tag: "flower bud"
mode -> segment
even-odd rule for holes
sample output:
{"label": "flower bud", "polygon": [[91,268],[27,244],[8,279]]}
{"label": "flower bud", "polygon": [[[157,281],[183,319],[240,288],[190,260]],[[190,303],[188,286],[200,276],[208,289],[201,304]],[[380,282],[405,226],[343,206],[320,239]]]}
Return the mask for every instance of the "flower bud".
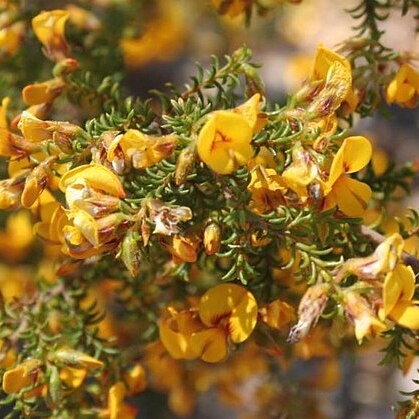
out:
{"label": "flower bud", "polygon": [[214,223],[209,223],[206,227],[204,231],[204,242],[205,252],[209,255],[216,254],[219,250],[221,242],[221,231],[219,225]]}
{"label": "flower bud", "polygon": [[53,403],[58,403],[60,400],[62,395],[62,391],[60,375],[57,367],[53,366],[52,368],[51,366],[51,371],[49,381],[49,387],[48,385],[49,394]]}
{"label": "flower bud", "polygon": [[187,177],[190,172],[195,159],[195,146],[189,146],[183,149],[178,158],[176,163],[175,176],[175,182],[177,186],[182,185],[185,181]]}
{"label": "flower bud", "polygon": [[22,192],[21,201],[22,206],[26,208],[30,208],[35,202],[37,200],[48,184],[51,178],[51,173],[48,167],[55,158],[49,158],[33,169],[29,174],[26,179],[25,185]]}
{"label": "flower bud", "polygon": [[173,255],[175,260],[179,261],[192,263],[196,262],[197,258],[197,252],[198,242],[189,237],[177,235],[171,237],[170,243],[164,242],[161,243],[163,247],[167,250]]}
{"label": "flower bud", "polygon": [[130,230],[125,236],[122,242],[120,256],[125,265],[132,276],[136,277],[138,273],[141,260],[139,249],[137,242],[137,237],[138,233]]}
{"label": "flower bud", "polygon": [[67,366],[78,368],[85,368],[92,369],[100,367],[104,365],[103,362],[81,352],[75,350],[71,348],[61,348],[54,353],[52,357],[54,360],[59,362]]}
{"label": "flower bud", "polygon": [[242,69],[244,73],[246,82],[246,96],[250,97],[257,93],[264,95],[265,90],[265,86],[263,81],[259,73],[255,67],[249,64],[242,64]]}
{"label": "flower bud", "polygon": [[53,71],[53,75],[56,77],[61,77],[65,75],[67,75],[73,72],[78,69],[79,65],[77,60],[73,58],[67,58],[60,61],[54,66]]}

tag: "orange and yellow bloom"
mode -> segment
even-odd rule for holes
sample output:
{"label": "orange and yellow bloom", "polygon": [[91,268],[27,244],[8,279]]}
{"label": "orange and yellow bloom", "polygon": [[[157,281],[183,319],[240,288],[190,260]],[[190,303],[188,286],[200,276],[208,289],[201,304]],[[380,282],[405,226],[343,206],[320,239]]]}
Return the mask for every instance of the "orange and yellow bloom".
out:
{"label": "orange and yellow bloom", "polygon": [[124,134],[118,135],[107,144],[107,160],[112,163],[115,170],[119,173],[123,171],[129,162],[134,169],[145,169],[152,166],[171,155],[175,148],[177,143],[176,137],[172,135],[163,136],[159,137],[155,137],[145,134],[138,130],[130,129]]}
{"label": "orange and yellow bloom", "polygon": [[265,122],[265,118],[259,111],[260,94],[256,94],[243,104],[231,110],[225,110],[215,111],[210,114],[204,126],[200,130],[197,142],[197,149],[200,159],[215,172],[224,175],[229,174],[233,172],[250,161],[253,156],[254,152],[251,142],[253,134],[261,129]]}
{"label": "orange and yellow bloom", "polygon": [[383,285],[383,308],[381,314],[382,319],[388,317],[393,320],[398,324],[404,327],[415,330],[419,330],[419,301],[413,301],[415,290],[415,275],[412,268],[399,263],[394,269],[386,275]]}
{"label": "orange and yellow bloom", "polygon": [[399,69],[395,77],[387,87],[386,96],[388,103],[395,103],[408,108],[414,108],[418,105],[419,91],[419,71],[409,64],[405,63]]}
{"label": "orange and yellow bloom", "polygon": [[229,340],[234,343],[240,343],[246,340],[252,332],[256,324],[258,310],[256,301],[253,295],[243,287],[232,284],[222,284],[208,290],[200,299],[197,309],[184,310],[179,312],[170,307],[169,312],[172,318],[162,318],[160,325],[160,340],[173,358],[178,359],[191,359],[200,358],[207,362],[217,362],[222,360],[227,354]]}
{"label": "orange and yellow bloom", "polygon": [[348,60],[335,52],[320,45],[317,50],[313,66],[308,81],[310,91],[303,87],[302,91],[305,98],[310,100],[307,111],[311,114],[313,118],[321,118],[333,114],[341,105],[345,99],[347,99],[351,92],[352,84],[351,66]]}
{"label": "orange and yellow bloom", "polygon": [[[122,237],[118,228],[128,221],[128,217],[119,211],[119,199],[126,196],[121,182],[115,174],[104,166],[92,163],[88,165],[83,165],[71,170],[62,176],[59,183],[59,187],[65,194],[69,209],[64,212],[70,222],[63,227],[64,239],[67,246],[69,255],[77,259],[82,259],[116,247]],[[44,228],[51,232],[52,227]],[[60,209],[56,209],[53,214]],[[63,219],[59,217],[57,221]]]}
{"label": "orange and yellow bloom", "polygon": [[46,55],[51,59],[55,61],[59,61],[67,57],[69,53],[69,47],[65,38],[65,27],[70,15],[68,11],[62,10],[51,10],[42,12],[33,18],[32,23],[33,30],[39,41],[43,44]]}
{"label": "orange and yellow bloom", "polygon": [[344,141],[341,147],[334,158],[330,169],[329,178],[325,185],[324,193],[325,197],[322,210],[326,210],[336,206],[346,215],[352,217],[360,217],[366,209],[367,205],[372,193],[370,187],[366,184],[350,177],[346,175],[359,171],[367,165],[372,155],[372,148],[370,143],[365,137],[348,137]]}

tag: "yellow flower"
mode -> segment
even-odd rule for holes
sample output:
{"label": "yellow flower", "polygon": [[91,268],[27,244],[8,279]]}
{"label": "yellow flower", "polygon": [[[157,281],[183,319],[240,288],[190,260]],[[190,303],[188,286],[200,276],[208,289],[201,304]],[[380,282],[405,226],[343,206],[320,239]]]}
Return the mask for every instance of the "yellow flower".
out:
{"label": "yellow flower", "polygon": [[55,134],[60,134],[66,138],[72,138],[82,131],[79,126],[67,122],[53,121],[44,121],[36,117],[32,112],[24,111],[21,115],[18,126],[25,138],[29,141],[37,143],[48,140],[55,140]]}
{"label": "yellow flower", "polygon": [[66,225],[63,230],[65,243],[67,247],[66,252],[75,259],[84,259],[94,255],[109,251],[118,246],[119,242],[123,237],[123,234],[122,223],[126,218],[122,213],[117,213],[96,219],[85,211],[80,209],[67,211],[68,218],[72,221],[73,225]]}
{"label": "yellow flower", "polygon": [[244,117],[246,121],[250,126],[253,133],[257,133],[261,131],[267,122],[267,115],[259,111],[261,100],[261,95],[258,93],[256,93],[244,103],[234,108],[232,111]]}
{"label": "yellow flower", "polygon": [[385,173],[388,167],[388,158],[387,154],[383,149],[374,147],[371,160],[372,167],[373,171],[376,176],[380,176]]}
{"label": "yellow flower", "polygon": [[8,129],[7,113],[7,109],[10,102],[10,98],[8,97],[6,97],[2,99],[2,100],[0,108],[0,128],[7,129]]}
{"label": "yellow flower", "polygon": [[30,143],[23,138],[15,134],[10,131],[7,116],[7,109],[10,102],[10,98],[6,97],[2,99],[0,107],[0,156],[7,157],[21,157],[27,154],[32,151],[34,151],[35,145]]}
{"label": "yellow flower", "polygon": [[128,388],[128,394],[133,395],[137,394],[143,391],[147,388],[147,384],[146,373],[144,367],[140,364],[135,364],[129,371],[124,374],[124,380]]}
{"label": "yellow flower", "polygon": [[160,320],[160,340],[172,357],[176,359],[193,359],[200,358],[207,362],[218,362],[226,356],[227,348],[226,337],[224,331],[215,327],[211,328],[206,328],[200,320],[197,313],[187,310],[178,312],[169,306],[168,310],[172,318]]}
{"label": "yellow flower", "polygon": [[38,199],[47,186],[51,184],[53,179],[53,176],[51,172],[51,166],[53,162],[53,158],[49,158],[41,163],[37,166],[27,175],[24,188],[23,189],[21,197],[21,203],[23,207],[27,208],[31,208]]}
{"label": "yellow flower", "polygon": [[[328,49],[319,44],[315,58],[314,63],[309,79],[309,86],[313,87],[306,98],[311,100],[308,108],[308,112],[313,114],[313,117],[323,117],[334,113],[351,92],[352,81],[351,66],[348,60],[342,56]],[[303,87],[303,92],[307,91]]]}
{"label": "yellow flower", "polygon": [[62,176],[59,183],[59,188],[64,192],[66,192],[67,187],[83,179],[84,179],[91,188],[120,198],[125,198],[125,193],[121,181],[112,171],[101,165],[93,163],[91,164],[79,166],[69,171]]}
{"label": "yellow flower", "polygon": [[2,384],[3,390],[6,394],[16,393],[24,388],[35,384],[37,380],[39,372],[39,368],[41,364],[39,360],[33,359],[28,359],[15,367],[6,371],[4,375]]}
{"label": "yellow flower", "polygon": [[119,211],[119,198],[126,196],[120,180],[112,171],[101,165],[92,163],[74,168],[62,176],[59,183],[59,187],[65,194],[69,210],[66,210],[66,216],[72,222],[63,227],[64,239],[68,254],[76,259],[83,259],[107,251],[116,247],[123,236],[124,228],[129,222],[129,217]]}
{"label": "yellow flower", "polygon": [[209,290],[201,297],[199,305],[199,315],[202,322],[208,327],[221,326],[225,327],[232,342],[236,343],[240,343],[246,340],[252,332],[256,324],[257,318],[257,311],[258,309],[256,300],[252,294],[243,287],[235,284],[222,284],[214,287]]}
{"label": "yellow flower", "polygon": [[390,236],[376,248],[373,254],[367,257],[348,259],[342,266],[336,278],[337,282],[348,274],[353,274],[363,279],[372,280],[379,278],[381,276],[393,271],[401,257],[403,250],[404,242],[400,234],[396,233]]}
{"label": "yellow flower", "polygon": [[386,330],[388,328],[384,323],[377,319],[366,299],[362,297],[357,293],[352,291],[345,292],[343,301],[347,317],[354,323],[355,336],[359,343],[363,340],[364,337],[370,337],[373,335],[378,334]]}
{"label": "yellow flower", "polygon": [[366,138],[358,136],[346,138],[333,160],[330,170],[329,178],[325,185],[325,198],[322,209],[325,210],[338,206],[341,211],[346,215],[352,217],[361,217],[367,207],[367,203],[371,196],[371,190],[368,185],[357,180],[350,178],[347,174],[357,172],[366,166],[370,159],[372,154],[372,148],[370,143]]}
{"label": "yellow flower", "polygon": [[40,221],[34,225],[34,231],[38,236],[49,244],[54,245],[59,245],[64,243],[64,228],[69,222],[64,209],[58,201],[52,201],[50,202],[42,203],[39,210]]}
{"label": "yellow flower", "polygon": [[5,230],[0,232],[0,252],[1,256],[10,262],[15,262],[22,259],[26,254],[34,238],[32,231],[32,226],[30,218],[30,213],[25,211],[19,211],[18,213],[12,214],[7,218]]}
{"label": "yellow flower", "polygon": [[259,165],[251,172],[251,179],[248,188],[252,195],[251,206],[259,213],[266,213],[277,209],[281,205],[286,204],[283,195],[286,191],[285,181],[277,173],[275,169],[265,168]]}
{"label": "yellow flower", "polygon": [[127,395],[127,390],[125,385],[122,381],[118,381],[109,389],[108,396],[108,408],[105,414],[109,419],[118,419],[122,418],[129,419],[135,419],[136,417],[137,410],[136,408],[125,403],[124,404],[124,400]]}
{"label": "yellow flower", "polygon": [[214,6],[217,10],[220,15],[226,15],[232,18],[237,16],[248,10],[253,0],[249,1],[250,0],[212,0]]}
{"label": "yellow flower", "polygon": [[386,92],[386,96],[388,103],[395,103],[408,108],[414,108],[417,106],[419,94],[419,74],[417,70],[409,64],[405,63],[399,69],[395,77],[388,86]]}
{"label": "yellow flower", "polygon": [[10,210],[17,209],[20,205],[20,200],[24,184],[24,174],[18,177],[2,180],[0,180],[0,209],[6,210]]}
{"label": "yellow flower", "polygon": [[239,167],[249,162],[253,155],[253,148],[250,143],[252,138],[252,128],[243,116],[232,111],[215,111],[209,117],[207,121],[200,131],[197,144],[197,148],[200,159],[214,171],[220,174],[230,174]]}
{"label": "yellow flower", "polygon": [[[316,54],[309,78],[312,81],[325,81],[329,75],[331,70],[334,65],[338,64],[346,69],[350,74],[351,66],[349,62],[346,58],[335,52],[327,48],[320,44],[317,49]],[[349,86],[348,85],[344,86],[347,93],[349,90]],[[349,80],[345,80],[346,82]]]}
{"label": "yellow flower", "polygon": [[294,307],[283,301],[277,299],[266,305],[262,307],[259,311],[262,321],[266,323],[269,327],[278,329],[282,328],[289,323],[295,320],[296,316]]}
{"label": "yellow flower", "polygon": [[16,359],[16,354],[15,350],[11,348],[9,349],[5,348],[5,344],[4,340],[0,340],[0,350],[2,354],[2,357],[0,361],[0,368],[4,369],[8,368],[15,363]]}
{"label": "yellow flower", "polygon": [[194,359],[198,358],[211,363],[220,361],[227,355],[227,337],[234,343],[241,343],[249,337],[255,327],[257,319],[257,304],[254,296],[243,287],[232,284],[223,284],[210,289],[201,297],[197,311],[191,309],[178,312],[172,308],[168,308],[171,318],[160,320],[160,340],[173,358],[178,359]]}
{"label": "yellow flower", "polygon": [[135,169],[144,169],[152,166],[171,155],[177,143],[176,137],[172,135],[157,137],[153,137],[145,134],[138,130],[130,129],[124,134],[119,135],[108,144],[107,158],[120,173],[123,170],[126,162],[130,162]]}
{"label": "yellow flower", "polygon": [[411,267],[402,264],[398,264],[393,271],[387,274],[383,286],[383,303],[382,318],[389,317],[397,323],[404,327],[415,330],[419,330],[419,302],[412,301],[415,291],[415,276]]}
{"label": "yellow flower", "polygon": [[188,31],[187,25],[182,24],[186,18],[183,8],[174,2],[166,0],[158,2],[161,10],[161,15],[151,21],[145,30],[139,37],[133,38],[124,38],[120,40],[120,45],[126,65],[131,68],[140,67],[156,60],[163,61],[173,60],[184,47]]}
{"label": "yellow flower", "polygon": [[197,252],[198,242],[190,237],[178,235],[175,235],[170,238],[169,242],[162,241],[161,245],[168,251],[173,255],[175,261],[178,261],[192,263],[196,262],[197,258]]}
{"label": "yellow flower", "polygon": [[50,103],[54,101],[63,91],[65,84],[61,78],[56,78],[40,83],[36,83],[28,85],[22,90],[22,94],[24,102],[29,106],[38,105],[44,103]]}
{"label": "yellow flower", "polygon": [[308,193],[307,186],[319,178],[319,169],[312,157],[303,147],[295,147],[292,151],[292,163],[286,168],[282,174],[282,178],[286,186],[293,190],[300,198],[303,203],[308,199]]}
{"label": "yellow flower", "polygon": [[68,4],[70,5],[66,5],[66,9],[69,14],[69,20],[76,26],[82,29],[93,32],[93,31],[97,31],[101,29],[101,23],[99,19],[92,13],[87,10],[72,4]]}
{"label": "yellow flower", "polygon": [[69,387],[74,389],[79,388],[82,384],[87,375],[87,369],[78,368],[66,367],[61,369],[59,375],[60,379],[63,383]]}
{"label": "yellow flower", "polygon": [[17,22],[0,30],[0,57],[7,56],[12,56],[16,54],[18,50],[24,39],[25,31],[25,26],[23,22]]}
{"label": "yellow flower", "polygon": [[0,264],[0,291],[2,296],[6,302],[11,302],[20,297],[32,295],[35,291],[36,293],[33,273],[28,270],[27,266],[19,265],[12,265]]}
{"label": "yellow flower", "polygon": [[32,19],[32,28],[39,41],[43,44],[46,55],[51,59],[55,61],[61,60],[68,56],[69,52],[69,47],[65,38],[65,25],[70,15],[69,12],[62,10],[52,10],[50,11],[45,11],[40,13]]}

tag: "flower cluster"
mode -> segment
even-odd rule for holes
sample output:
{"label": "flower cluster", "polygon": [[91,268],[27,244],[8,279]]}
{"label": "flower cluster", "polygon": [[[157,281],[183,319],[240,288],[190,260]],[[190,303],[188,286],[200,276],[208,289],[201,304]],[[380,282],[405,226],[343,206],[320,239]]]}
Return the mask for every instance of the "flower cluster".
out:
{"label": "flower cluster", "polygon": [[[354,350],[367,340],[383,346],[381,336],[389,340],[385,358],[407,366],[418,348],[419,306],[416,285],[419,216],[416,211],[396,222],[385,204],[409,186],[418,164],[398,168],[362,133],[348,132],[357,118],[387,102],[410,108],[418,106],[418,72],[410,63],[392,58],[374,74],[381,95],[379,101],[365,78],[362,86],[356,53],[372,45],[362,38],[345,43],[338,52],[319,44],[303,84],[282,103],[272,103],[246,47],[227,57],[224,67],[216,59],[208,71],[202,70],[184,90],[158,94],[162,102],[123,97],[124,88],[108,76],[98,83],[85,68],[108,52],[102,44],[107,24],[94,10],[109,10],[117,15],[132,9],[122,1],[94,0],[90,8],[71,5],[62,10],[40,11],[24,24],[14,2],[0,2],[0,59],[16,56],[23,47],[25,27],[33,33],[46,59],[53,63],[52,74],[23,84],[20,101],[12,95],[0,98],[0,153],[1,159],[0,206],[4,228],[0,232],[0,373],[5,402],[26,417],[47,413],[55,417],[136,417],[137,411],[125,399],[147,389],[167,393],[169,407],[180,415],[190,414],[199,395],[214,388],[220,399],[233,406],[253,404],[246,417],[285,417],[293,410],[292,390],[278,383],[278,377],[292,376],[295,364],[316,358],[316,371],[298,385],[308,388],[333,389],[340,381],[339,355],[347,348]],[[179,50],[187,34],[172,2],[158,2],[150,25],[141,33],[126,30],[115,38],[128,67],[139,66]],[[250,17],[252,10],[266,11],[283,1],[212,1],[219,15]],[[305,418],[315,413],[310,392],[299,411]],[[255,387],[244,401],[242,389],[254,381]]]}

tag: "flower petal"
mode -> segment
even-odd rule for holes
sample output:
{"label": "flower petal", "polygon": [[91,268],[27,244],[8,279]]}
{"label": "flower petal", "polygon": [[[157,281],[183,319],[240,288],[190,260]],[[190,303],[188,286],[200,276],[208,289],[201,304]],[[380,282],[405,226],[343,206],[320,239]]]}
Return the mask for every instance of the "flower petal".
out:
{"label": "flower petal", "polygon": [[364,183],[346,176],[341,176],[334,186],[334,196],[338,206],[344,214],[350,217],[358,217],[362,216],[366,209],[367,205],[372,193],[370,187]]}
{"label": "flower petal", "polygon": [[200,299],[199,308],[199,314],[202,322],[208,326],[215,326],[221,323],[225,319],[227,322],[227,326],[230,338],[233,342],[238,343],[242,342],[248,338],[252,332],[256,324],[257,318],[257,303],[253,295],[243,287],[235,284],[222,284],[208,290]]}
{"label": "flower petal", "polygon": [[97,164],[91,164],[87,165],[83,165],[75,168],[64,174],[61,178],[59,184],[59,188],[65,193],[67,186],[81,178],[86,180],[91,187],[121,198],[125,197],[123,186],[119,178],[112,171],[101,165]]}
{"label": "flower petal", "polygon": [[419,306],[414,304],[409,301],[403,301],[398,303],[390,313],[390,317],[400,325],[407,328],[415,330],[419,330]]}
{"label": "flower petal", "polygon": [[252,136],[252,129],[243,116],[231,111],[217,111],[212,113],[207,121],[200,131],[197,143],[197,149],[200,159],[214,171],[221,174],[227,174],[231,173],[241,165],[245,164],[253,157],[253,149],[250,144]]}
{"label": "flower petal", "polygon": [[191,337],[191,345],[194,347],[199,348],[200,357],[203,361],[211,363],[215,363],[220,361],[226,357],[227,353],[227,341],[225,332],[219,328],[215,327],[195,333]]}

